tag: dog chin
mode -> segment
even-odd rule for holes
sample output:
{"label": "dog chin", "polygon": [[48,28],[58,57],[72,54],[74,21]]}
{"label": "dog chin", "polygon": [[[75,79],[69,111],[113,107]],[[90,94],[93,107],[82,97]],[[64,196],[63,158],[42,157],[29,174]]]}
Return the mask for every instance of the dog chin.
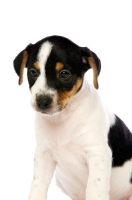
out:
{"label": "dog chin", "polygon": [[47,116],[45,115],[51,116],[55,115],[61,112],[61,111],[52,112],[50,111],[44,111],[36,110],[37,112],[41,114]]}

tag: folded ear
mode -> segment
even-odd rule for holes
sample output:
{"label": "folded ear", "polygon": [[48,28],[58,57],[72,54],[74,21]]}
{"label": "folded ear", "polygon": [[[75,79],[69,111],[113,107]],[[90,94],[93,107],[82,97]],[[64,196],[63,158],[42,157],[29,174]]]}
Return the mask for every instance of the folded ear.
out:
{"label": "folded ear", "polygon": [[99,88],[98,81],[98,75],[100,74],[101,68],[101,62],[97,55],[89,49],[86,47],[81,47],[82,60],[85,65],[86,70],[90,69],[91,67],[93,70],[93,83],[95,88],[97,89]]}
{"label": "folded ear", "polygon": [[14,60],[14,63],[13,61],[15,71],[19,77],[19,81],[18,84],[21,85],[23,81],[23,75],[25,66],[26,67],[29,55],[29,50],[32,45],[33,44],[29,44],[25,49],[18,54]]}

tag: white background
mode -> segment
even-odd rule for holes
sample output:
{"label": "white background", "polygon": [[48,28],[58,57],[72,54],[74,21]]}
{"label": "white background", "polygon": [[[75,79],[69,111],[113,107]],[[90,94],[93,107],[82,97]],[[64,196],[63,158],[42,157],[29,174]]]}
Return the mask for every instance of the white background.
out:
{"label": "white background", "polygon": [[[99,79],[100,88],[99,91],[106,105],[122,118],[132,131],[132,1],[130,0],[83,0],[51,0],[21,0],[1,0],[0,3],[0,117],[0,200],[26,200],[28,196],[31,181],[33,173],[33,161],[35,144],[33,123],[35,114],[30,105],[30,95],[27,82],[26,77],[22,86],[18,86],[18,78],[14,71],[12,62],[16,55],[30,43],[34,43],[47,36],[55,34],[66,36],[81,46],[87,46],[92,50],[100,57],[102,64],[102,70]],[[57,190],[53,181],[48,194],[48,200],[59,199],[69,199]],[[91,79],[92,73],[88,72],[88,79]]]}

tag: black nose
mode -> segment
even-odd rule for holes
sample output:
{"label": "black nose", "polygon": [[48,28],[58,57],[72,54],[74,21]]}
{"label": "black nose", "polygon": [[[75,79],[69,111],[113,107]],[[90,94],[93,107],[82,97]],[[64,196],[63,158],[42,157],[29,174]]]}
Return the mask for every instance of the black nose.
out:
{"label": "black nose", "polygon": [[40,95],[42,96],[38,96],[36,100],[37,105],[39,109],[43,109],[43,110],[51,108],[50,107],[52,102],[52,98],[48,96],[44,95]]}

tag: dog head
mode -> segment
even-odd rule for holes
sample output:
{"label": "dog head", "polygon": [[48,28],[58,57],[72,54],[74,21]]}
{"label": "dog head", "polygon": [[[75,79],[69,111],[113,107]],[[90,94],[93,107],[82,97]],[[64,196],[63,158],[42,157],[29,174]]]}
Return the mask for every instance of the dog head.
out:
{"label": "dog head", "polygon": [[27,75],[30,89],[31,93],[31,103],[35,110],[47,114],[53,114],[60,111],[65,108],[68,103],[73,96],[81,89],[83,83],[83,79],[85,72],[91,68],[93,69],[93,77],[94,87],[98,90],[98,76],[100,72],[101,68],[101,63],[97,55],[86,47],[80,47],[68,39],[60,36],[51,36],[44,39],[34,44],[30,44],[22,51],[18,54],[14,60],[14,67],[16,72],[19,77],[19,84],[22,84],[23,80],[23,73],[26,66],[27,70]]}

